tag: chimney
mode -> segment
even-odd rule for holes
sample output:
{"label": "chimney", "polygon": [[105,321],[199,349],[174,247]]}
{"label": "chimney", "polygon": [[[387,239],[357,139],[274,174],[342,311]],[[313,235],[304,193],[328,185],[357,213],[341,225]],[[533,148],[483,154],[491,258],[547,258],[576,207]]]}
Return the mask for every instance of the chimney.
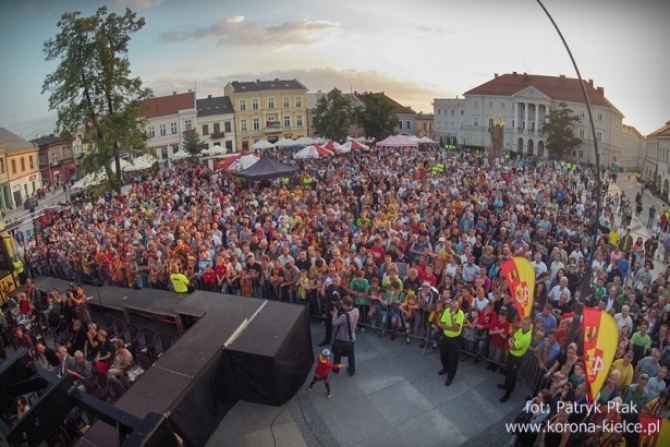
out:
{"label": "chimney", "polygon": [[188,89],[188,92],[191,93],[192,93],[192,89]]}
{"label": "chimney", "polygon": [[274,81],[277,82],[279,81],[279,78],[275,78]]}
{"label": "chimney", "polygon": [[212,97],[212,95],[208,95],[208,99],[211,99]]}
{"label": "chimney", "polygon": [[565,80],[566,78],[566,76],[562,74],[559,76],[560,81],[561,80]]}
{"label": "chimney", "polygon": [[517,72],[515,70],[513,73],[513,76],[517,76]]}
{"label": "chimney", "polygon": [[603,96],[604,96],[604,88],[602,87],[597,87],[596,89],[599,94]]}
{"label": "chimney", "polygon": [[173,91],[173,95],[176,95],[178,93],[175,91]]}
{"label": "chimney", "polygon": [[494,73],[494,79],[497,79],[499,77],[498,73]]}
{"label": "chimney", "polygon": [[258,84],[260,84],[261,80],[260,82],[260,79],[257,79],[256,82]]}
{"label": "chimney", "polygon": [[589,79],[588,82],[588,83],[592,88],[594,84],[592,83],[594,82],[593,79]]}

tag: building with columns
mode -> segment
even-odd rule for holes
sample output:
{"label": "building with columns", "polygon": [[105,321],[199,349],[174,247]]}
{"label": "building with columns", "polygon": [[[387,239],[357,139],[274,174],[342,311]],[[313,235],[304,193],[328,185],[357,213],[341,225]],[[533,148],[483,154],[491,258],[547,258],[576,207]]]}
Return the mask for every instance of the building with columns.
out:
{"label": "building with columns", "polygon": [[646,137],[646,155],[642,172],[642,179],[646,181],[652,189],[656,189],[660,191],[665,201],[669,200],[670,192],[670,121],[668,121],[660,128]]}
{"label": "building with columns", "polygon": [[[501,75],[495,74],[493,79],[466,92],[463,99],[434,99],[435,139],[442,137],[444,142],[456,140],[456,144],[466,147],[490,149],[491,143],[489,128],[500,119],[505,120],[504,151],[536,155],[542,157],[548,156],[545,146],[546,137],[541,131],[550,110],[563,102],[581,118],[575,127],[575,134],[585,142],[566,156],[570,160],[583,163],[595,163],[595,156],[586,107],[578,79],[562,76],[545,76],[514,73]],[[607,166],[617,163],[622,152],[622,113],[607,100],[602,87],[595,87],[591,79],[584,82],[593,112],[602,165]]]}

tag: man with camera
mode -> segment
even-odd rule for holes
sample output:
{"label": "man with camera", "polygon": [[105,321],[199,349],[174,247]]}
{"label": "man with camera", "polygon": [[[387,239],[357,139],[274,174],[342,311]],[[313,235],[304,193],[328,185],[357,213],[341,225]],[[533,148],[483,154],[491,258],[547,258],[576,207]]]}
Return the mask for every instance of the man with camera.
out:
{"label": "man with camera", "polygon": [[[343,356],[348,357],[348,365],[347,370],[350,376],[353,376],[355,372],[355,359],[354,346],[356,338],[355,330],[359,317],[359,309],[353,306],[353,299],[348,295],[343,297],[341,304],[341,310],[335,309],[331,310],[331,323],[333,328],[335,328],[335,338],[332,344],[332,350],[334,357],[334,363],[339,364]],[[334,373],[340,373],[336,369]]]}
{"label": "man with camera", "polygon": [[325,323],[326,331],[324,341],[318,345],[321,347],[331,344],[333,327],[333,323],[331,317],[332,312],[336,311],[340,308],[342,300],[347,293],[345,288],[341,283],[341,277],[339,273],[334,273],[331,277],[331,283],[327,286],[325,291],[327,311]]}

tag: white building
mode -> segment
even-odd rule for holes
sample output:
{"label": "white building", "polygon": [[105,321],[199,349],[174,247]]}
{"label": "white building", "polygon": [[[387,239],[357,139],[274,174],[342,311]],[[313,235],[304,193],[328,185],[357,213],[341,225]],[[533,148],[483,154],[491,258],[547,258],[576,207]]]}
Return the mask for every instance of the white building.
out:
{"label": "white building", "polygon": [[665,200],[667,200],[670,193],[670,120],[663,127],[646,136],[646,154],[643,172],[643,179],[648,182],[652,188],[656,188],[660,190]]}
{"label": "white building", "polygon": [[147,120],[146,130],[150,138],[147,144],[154,149],[159,160],[171,158],[173,154],[181,148],[184,138],[184,133],[197,128],[196,100],[194,92],[183,93],[179,94],[175,92],[171,95],[159,97],[152,97],[142,102],[141,113]]}
{"label": "white building", "polygon": [[231,100],[228,96],[213,97],[209,94],[208,97],[197,100],[197,113],[198,125],[197,129],[202,140],[206,143],[208,148],[219,146],[227,153],[237,152],[236,145],[236,139],[234,123],[235,119],[233,106]]}
{"label": "white building", "polygon": [[646,142],[645,138],[635,127],[623,124],[622,129],[622,141],[621,152],[613,154],[613,158],[616,158],[619,165],[622,168],[629,171],[641,171],[643,165],[646,152]]}
{"label": "white building", "polygon": [[[550,110],[563,102],[582,118],[575,127],[575,134],[585,142],[567,157],[575,162],[594,163],[595,159],[587,111],[579,80],[574,78],[521,74],[516,73],[500,75],[495,74],[492,80],[466,92],[463,99],[434,99],[434,118],[435,140],[442,138],[445,143],[455,137],[457,144],[467,147],[490,149],[491,143],[489,128],[501,117],[505,120],[504,151],[536,155],[546,157],[545,143],[546,138],[541,129]],[[606,99],[602,87],[595,87],[590,79],[585,84],[593,112],[602,166],[610,166],[617,162],[622,150],[622,113]]]}

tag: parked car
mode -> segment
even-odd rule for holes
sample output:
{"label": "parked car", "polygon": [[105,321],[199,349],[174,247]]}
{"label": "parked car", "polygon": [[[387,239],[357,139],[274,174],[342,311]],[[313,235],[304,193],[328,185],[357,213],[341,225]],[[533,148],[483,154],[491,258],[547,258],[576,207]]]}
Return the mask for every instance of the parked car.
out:
{"label": "parked car", "polygon": [[24,209],[31,210],[31,211],[35,209],[38,205],[38,201],[37,198],[33,197],[28,197],[24,202]]}

